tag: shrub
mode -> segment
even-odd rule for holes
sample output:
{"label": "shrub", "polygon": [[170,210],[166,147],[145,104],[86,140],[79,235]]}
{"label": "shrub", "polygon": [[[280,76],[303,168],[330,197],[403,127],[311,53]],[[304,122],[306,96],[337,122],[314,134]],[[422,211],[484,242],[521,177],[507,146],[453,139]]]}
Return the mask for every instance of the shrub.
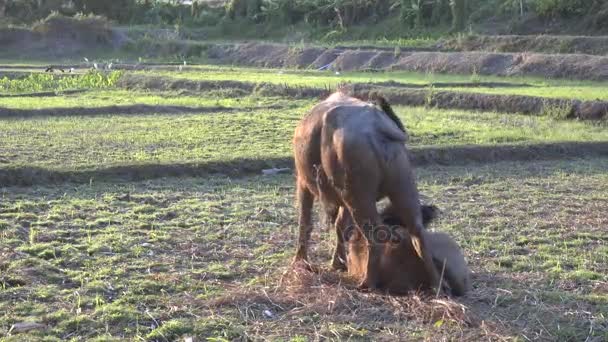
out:
{"label": "shrub", "polygon": [[10,79],[6,77],[0,79],[0,91],[4,92],[15,93],[49,91],[55,90],[60,91],[72,89],[80,89],[107,88],[114,87],[122,74],[119,70],[108,73],[93,70],[83,75],[71,76],[63,76],[51,74],[34,73],[22,79]]}
{"label": "shrub", "polygon": [[541,16],[547,17],[554,16],[558,16],[569,17],[584,14],[588,7],[590,0],[535,0],[534,4],[536,12]]}

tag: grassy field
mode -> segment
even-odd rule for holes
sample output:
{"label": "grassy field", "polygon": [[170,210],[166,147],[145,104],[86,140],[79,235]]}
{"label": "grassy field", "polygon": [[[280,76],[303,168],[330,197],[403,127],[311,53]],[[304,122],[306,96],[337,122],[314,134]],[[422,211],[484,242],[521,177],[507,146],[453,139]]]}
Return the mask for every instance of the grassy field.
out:
{"label": "grassy field", "polygon": [[[306,100],[290,101],[283,99],[248,97],[241,99],[219,99],[163,94],[129,93],[125,91],[103,91],[93,93],[44,98],[33,101],[27,98],[12,98],[3,100],[6,106],[23,110],[30,118],[15,117],[4,119],[0,131],[4,138],[0,142],[0,147],[5,153],[3,166],[33,166],[59,170],[64,169],[103,168],[111,166],[157,163],[212,162],[243,159],[286,158],[291,156],[290,139],[297,122],[315,102]],[[543,142],[575,142],[608,141],[608,132],[604,126],[574,121],[558,121],[545,117],[471,112],[452,110],[431,110],[423,108],[396,107],[396,111],[405,123],[411,137],[409,144],[413,149],[434,146],[516,144],[527,144]],[[111,107],[91,115],[86,111],[94,107],[148,103],[147,113],[112,114],[119,109]],[[169,105],[191,106],[193,113],[185,114],[175,113],[156,114]],[[52,109],[55,115],[38,117],[36,109]],[[284,106],[276,108],[246,109],[270,104]],[[210,112],[205,112],[205,108],[224,106]]]}
{"label": "grassy field", "polygon": [[[256,340],[505,340],[598,341],[608,339],[608,239],[606,209],[608,205],[608,156],[584,153],[543,161],[544,144],[608,143],[606,123],[558,119],[551,115],[541,116],[395,106],[410,135],[409,145],[414,153],[454,161],[454,165],[424,164],[416,169],[423,200],[437,204],[443,212],[431,228],[449,233],[459,242],[473,272],[473,289],[465,298],[433,298],[418,294],[402,297],[358,292],[352,279],[328,269],[334,234],[316,227],[312,252],[314,262],[323,266],[318,274],[291,268],[297,228],[293,175],[259,176],[260,168],[291,159],[291,139],[295,125],[317,100],[264,96],[258,93],[236,96],[226,91],[131,91],[118,89],[110,82],[92,83],[96,76],[87,75],[70,84],[85,92],[65,95],[0,97],[0,341],[47,340],[132,340],[173,341],[194,335],[195,341]],[[506,79],[396,73],[347,73],[289,72],[204,66],[195,72],[147,72],[143,74],[210,80],[233,80],[319,86],[345,79],[358,82],[395,80],[419,85],[431,82],[495,81]],[[545,96],[565,94],[578,99],[605,98],[601,84],[507,79],[511,82],[530,83],[537,87],[515,88],[457,88],[469,91],[523,92]],[[137,173],[158,166],[215,165],[216,171],[197,177],[161,171]],[[536,154],[510,162],[494,160],[507,158],[504,147],[536,148]],[[40,89],[29,81],[17,84],[9,93],[52,90],[57,83],[49,79]],[[40,169],[51,173],[80,172],[91,178],[43,178]],[[11,331],[14,324],[26,322],[43,324],[28,332]],[[42,178],[24,187],[18,177]],[[114,176],[95,178],[97,173],[114,168]],[[462,161],[455,150],[473,147]]]}
{"label": "grassy field", "polygon": [[[343,72],[338,75],[328,71],[262,69],[205,65],[190,65],[187,70],[179,72],[176,66],[168,68],[176,70],[139,71],[134,73],[150,76],[161,76],[179,79],[214,81],[237,81],[257,83],[265,82],[295,86],[322,87],[334,87],[344,82],[357,83],[375,83],[392,81],[420,88],[435,83],[441,83],[437,90],[508,95],[525,95],[552,98],[561,98],[585,100],[608,100],[608,91],[605,82],[561,80],[555,80],[530,77],[507,77],[476,75],[457,75],[404,72]],[[89,73],[75,77],[52,81],[48,79],[53,75],[42,75],[35,78],[39,87],[28,90],[32,91],[51,90],[59,90],[91,87],[102,88],[106,86],[107,79],[99,80],[97,75]],[[32,82],[16,85],[7,80],[0,80],[0,93],[27,91]],[[20,69],[0,69],[0,73],[5,72],[33,72],[35,65],[22,65]],[[468,83],[468,86],[450,86],[449,83]],[[116,73],[107,78],[113,82],[120,75]],[[500,86],[500,83],[509,83],[508,87]],[[483,83],[494,83],[487,86]],[[78,70],[80,74],[86,71]]]}
{"label": "grassy field", "polygon": [[275,98],[246,96],[248,97],[230,98],[219,95],[208,94],[204,97],[193,95],[180,94],[173,92],[153,92],[118,90],[95,90],[83,93],[60,96],[41,97],[33,99],[29,97],[14,97],[2,98],[1,107],[7,108],[28,110],[62,108],[92,108],[112,106],[119,106],[140,104],[160,107],[167,106],[212,107],[220,106],[244,108],[260,106],[282,105],[287,106],[297,106],[312,103],[311,101],[290,100]]}
{"label": "grassy field", "polygon": [[[308,338],[349,339],[412,338],[445,339],[515,337],[522,339],[577,340],[608,338],[608,297],[606,293],[608,256],[605,209],[608,159],[582,160],[575,162],[548,162],[528,164],[505,163],[484,167],[432,167],[419,170],[420,190],[444,211],[434,228],[451,233],[461,244],[474,273],[474,291],[459,302],[467,307],[466,320],[453,318],[453,312],[439,306],[436,314],[414,317],[417,297],[394,298],[357,292],[348,279],[328,271],[313,283],[280,285],[292,254],[296,223],[293,205],[293,182],[291,176],[229,178],[188,178],[129,183],[2,189],[0,209],[0,334],[5,334],[13,323],[31,320],[47,325],[46,330],[15,335],[5,340],[38,339],[127,339],[173,340],[187,335],[228,339],[241,337],[302,341]],[[332,234],[315,230],[314,262],[328,265]]]}
{"label": "grassy field", "polygon": [[[223,80],[235,80],[253,82],[267,82],[283,84],[323,87],[334,87],[343,82],[361,83],[366,82],[374,83],[392,81],[415,85],[425,85],[438,82],[445,83],[470,83],[479,86],[471,87],[444,87],[448,90],[495,94],[528,95],[555,98],[571,98],[585,100],[608,99],[608,92],[605,82],[555,80],[527,77],[506,77],[475,75],[455,75],[426,73],[400,72],[343,72],[338,75],[328,71],[299,71],[245,68],[235,67],[219,67],[201,66],[199,70],[179,72],[175,71],[152,71],[140,72],[149,75],[155,75],[196,80],[218,81]],[[497,82],[512,83],[516,86],[504,87],[484,87],[482,82]]]}

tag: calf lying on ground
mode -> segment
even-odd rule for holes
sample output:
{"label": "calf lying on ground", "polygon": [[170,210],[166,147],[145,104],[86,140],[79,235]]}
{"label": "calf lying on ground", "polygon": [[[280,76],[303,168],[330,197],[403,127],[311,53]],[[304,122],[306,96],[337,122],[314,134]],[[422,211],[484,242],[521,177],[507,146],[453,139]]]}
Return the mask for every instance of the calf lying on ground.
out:
{"label": "calf lying on ground", "polygon": [[[399,225],[399,221],[392,212],[392,208],[390,207],[380,213],[386,227],[381,257],[380,256],[379,285],[380,289],[394,294],[404,294],[410,291],[427,290],[431,288],[430,278],[422,262],[416,254],[407,230]],[[438,273],[443,275],[442,286],[445,292],[457,296],[463,296],[471,287],[470,272],[461,250],[454,240],[445,233],[422,231],[429,246],[432,258]],[[368,257],[367,241],[361,236],[361,232],[357,229],[352,229],[350,236],[346,236],[348,249],[347,264],[348,272],[356,278],[360,278],[364,275]],[[422,214],[424,225],[428,225],[436,216],[437,208],[433,206],[422,206]]]}

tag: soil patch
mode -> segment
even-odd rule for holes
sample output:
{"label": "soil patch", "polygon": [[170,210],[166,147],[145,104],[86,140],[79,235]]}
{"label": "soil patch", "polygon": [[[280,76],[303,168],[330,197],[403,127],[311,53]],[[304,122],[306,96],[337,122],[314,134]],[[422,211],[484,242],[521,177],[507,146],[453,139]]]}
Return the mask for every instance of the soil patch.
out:
{"label": "soil patch", "polygon": [[284,96],[296,98],[313,98],[322,96],[329,93],[329,89],[318,88],[299,86],[292,86],[262,82],[262,83],[231,81],[218,81],[190,80],[165,77],[153,77],[142,75],[123,75],[117,83],[117,86],[129,89],[158,90],[164,91],[169,90],[182,90],[192,92],[227,91],[231,89],[241,91],[243,95],[256,93],[265,96]]}
{"label": "soil patch", "polygon": [[[381,50],[321,48],[315,47],[294,49],[280,44],[248,43],[233,45],[216,45],[208,48],[208,57],[218,63],[273,68],[281,67],[313,69],[325,68],[341,71],[370,70],[403,70],[419,72],[493,75],[508,76],[533,76],[551,78],[563,78],[587,80],[608,80],[608,57],[578,54],[564,55],[553,55],[533,53],[452,52],[396,51],[392,53]],[[310,63],[314,56],[318,57]]]}
{"label": "soil patch", "polygon": [[73,18],[54,15],[34,25],[32,29],[12,28],[6,28],[0,29],[0,44],[3,48],[3,54],[19,56],[35,54],[36,56],[55,57],[73,56],[82,52],[103,49],[117,49],[128,43],[128,38],[123,34],[111,28],[109,22],[99,17],[93,17]]}
{"label": "soil patch", "polygon": [[22,109],[6,108],[0,107],[0,118],[50,116],[84,116],[107,115],[125,115],[160,114],[200,113],[234,112],[253,111],[263,109],[273,109],[282,108],[279,106],[253,107],[245,108],[223,107],[200,107],[178,106],[165,106],[137,104],[135,105],[123,105],[92,107],[58,107],[39,109]]}
{"label": "soil patch", "polygon": [[30,93],[8,94],[0,94],[0,98],[26,97],[52,97],[56,96],[69,95],[83,93],[89,91],[88,89],[73,89],[75,90],[54,91],[36,92]]}
{"label": "soil patch", "polygon": [[608,55],[608,36],[567,36],[545,35],[479,35],[470,35],[463,37],[444,40],[437,44],[437,48],[441,50],[472,51],[511,52],[533,52],[557,54],[575,54]]}
{"label": "soil patch", "polygon": [[[231,176],[243,176],[255,174],[260,174],[262,169],[275,168],[293,168],[293,161],[291,157],[281,158],[246,158],[227,161],[216,161],[196,163],[168,164],[144,164],[115,166],[86,170],[51,170],[43,168],[22,166],[16,167],[11,166],[0,168],[0,186],[28,186],[36,184],[48,184],[65,182],[86,183],[93,181],[131,181],[167,177],[202,176],[213,174],[219,174]],[[550,160],[589,157],[608,157],[608,142],[564,142],[562,143],[523,144],[513,144],[482,146],[474,145],[426,147],[416,147],[410,148],[410,158],[416,166],[424,166],[436,164],[447,165],[459,165],[477,163],[490,163],[504,161],[527,161]]]}

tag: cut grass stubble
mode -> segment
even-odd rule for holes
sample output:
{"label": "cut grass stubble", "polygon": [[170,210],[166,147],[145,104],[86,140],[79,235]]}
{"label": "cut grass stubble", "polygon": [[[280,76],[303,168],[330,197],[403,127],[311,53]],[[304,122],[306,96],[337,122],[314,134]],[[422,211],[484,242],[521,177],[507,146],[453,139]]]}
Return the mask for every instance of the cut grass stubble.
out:
{"label": "cut grass stubble", "polygon": [[[493,336],[562,340],[606,337],[608,302],[605,291],[608,257],[605,214],[607,158],[572,162],[502,163],[490,166],[432,167],[417,170],[423,200],[437,204],[443,210],[439,220],[432,228],[448,232],[460,243],[473,270],[474,290],[464,299],[435,301],[414,296],[399,298],[357,292],[345,277],[324,269],[320,275],[305,274],[290,282],[282,275],[289,265],[295,242],[297,225],[293,200],[293,180],[291,176],[228,178],[220,177],[169,179],[121,184],[96,184],[67,187],[4,188],[0,196],[0,270],[0,330],[5,334],[13,323],[29,320],[47,324],[47,330],[30,332],[18,338],[56,337],[117,338],[160,338],[177,339],[184,336],[235,338],[241,336],[288,339],[296,335],[329,334],[339,339],[417,338],[476,339]],[[327,265],[331,256],[334,235],[315,227],[312,252],[314,263]]]}

